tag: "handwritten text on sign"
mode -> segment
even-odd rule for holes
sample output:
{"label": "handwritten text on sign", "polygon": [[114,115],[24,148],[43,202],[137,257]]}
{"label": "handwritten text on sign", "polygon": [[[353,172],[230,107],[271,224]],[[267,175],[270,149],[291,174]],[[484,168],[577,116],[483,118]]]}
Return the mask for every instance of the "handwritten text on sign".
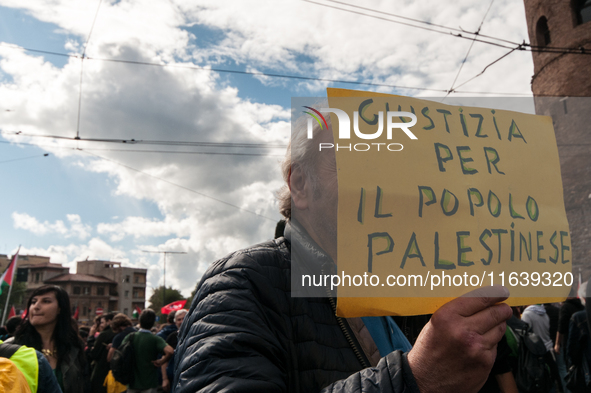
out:
{"label": "handwritten text on sign", "polygon": [[[338,252],[339,297],[456,297],[480,285],[503,284],[509,287],[514,297],[561,297],[568,293],[571,262],[570,238],[564,207],[557,149],[550,118],[508,111],[471,107],[452,106],[411,98],[335,89],[328,89],[329,106],[345,111],[351,119],[358,115],[357,129],[350,140],[338,140],[338,119],[332,119],[339,188]],[[371,144],[355,135],[376,133],[380,112],[406,111],[416,115],[417,123],[410,129],[418,139],[412,141],[403,133],[372,140]],[[521,279],[515,287],[509,286],[508,278],[527,273],[527,283]],[[376,278],[356,286],[353,277],[363,275]],[[409,285],[407,277],[420,276],[425,285]],[[404,147],[398,151],[384,149],[390,143],[400,143]],[[385,302],[388,311],[396,313],[395,301]],[[558,276],[567,278],[555,286],[553,279]],[[405,285],[396,285],[396,279],[403,276]]]}

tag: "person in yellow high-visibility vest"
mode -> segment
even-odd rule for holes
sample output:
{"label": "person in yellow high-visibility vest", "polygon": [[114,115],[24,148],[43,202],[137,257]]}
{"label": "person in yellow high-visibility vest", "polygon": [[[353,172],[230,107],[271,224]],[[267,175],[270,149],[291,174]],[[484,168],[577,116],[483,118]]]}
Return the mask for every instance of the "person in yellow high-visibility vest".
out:
{"label": "person in yellow high-visibility vest", "polygon": [[20,345],[4,343],[0,340],[0,358],[9,359],[20,371],[23,375],[29,387],[31,393],[62,393],[54,374],[49,364],[44,355],[32,348]]}

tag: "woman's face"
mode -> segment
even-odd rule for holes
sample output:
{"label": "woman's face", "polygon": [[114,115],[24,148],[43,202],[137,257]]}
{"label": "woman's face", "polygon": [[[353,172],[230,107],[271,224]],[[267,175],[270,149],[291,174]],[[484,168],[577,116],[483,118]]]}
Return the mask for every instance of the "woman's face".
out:
{"label": "woman's face", "polygon": [[29,310],[29,319],[32,326],[39,327],[54,323],[57,321],[57,317],[60,311],[56,297],[55,292],[49,292],[45,294],[36,296],[32,298]]}

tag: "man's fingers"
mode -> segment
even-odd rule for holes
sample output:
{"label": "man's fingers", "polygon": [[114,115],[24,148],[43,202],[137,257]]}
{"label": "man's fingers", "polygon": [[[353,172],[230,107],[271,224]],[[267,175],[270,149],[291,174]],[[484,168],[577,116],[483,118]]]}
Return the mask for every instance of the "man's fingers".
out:
{"label": "man's fingers", "polygon": [[511,317],[512,313],[511,307],[506,304],[502,303],[487,308],[467,318],[470,322],[470,325],[475,327],[475,331],[480,334],[484,334],[490,330],[501,324]]}
{"label": "man's fingers", "polygon": [[502,323],[494,327],[487,332],[481,335],[482,337],[482,344],[484,349],[489,350],[493,349],[498,343],[502,338],[505,333],[506,329],[506,324]]}
{"label": "man's fingers", "polygon": [[466,317],[473,315],[489,307],[506,300],[509,296],[509,292],[507,288],[503,286],[489,286],[479,288],[449,302],[444,307],[454,309],[458,315]]}

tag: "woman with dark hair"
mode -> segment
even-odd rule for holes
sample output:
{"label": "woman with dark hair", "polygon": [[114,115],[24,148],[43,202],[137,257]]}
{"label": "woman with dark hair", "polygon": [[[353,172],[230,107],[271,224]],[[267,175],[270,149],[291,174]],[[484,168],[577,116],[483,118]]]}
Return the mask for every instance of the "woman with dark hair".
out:
{"label": "woman with dark hair", "polygon": [[84,350],[84,344],[77,332],[72,325],[71,311],[69,297],[66,291],[57,286],[47,285],[35,289],[27,303],[27,316],[17,330],[15,334],[15,343],[32,347],[43,353],[49,362],[64,393],[82,393],[88,391],[88,368]]}

